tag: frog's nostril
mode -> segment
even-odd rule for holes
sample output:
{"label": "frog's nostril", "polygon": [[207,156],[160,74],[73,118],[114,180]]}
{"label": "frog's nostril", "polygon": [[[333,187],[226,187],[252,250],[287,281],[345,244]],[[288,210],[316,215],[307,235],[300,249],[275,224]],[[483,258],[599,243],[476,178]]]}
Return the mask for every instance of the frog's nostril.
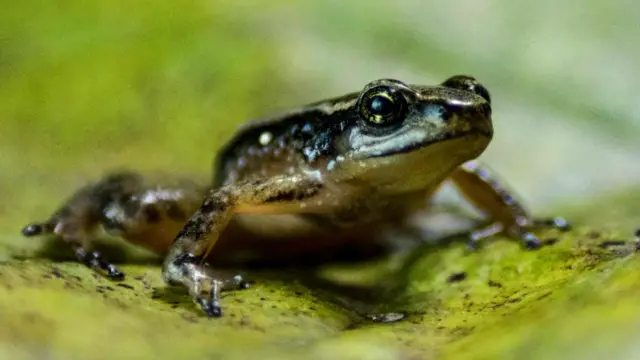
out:
{"label": "frog's nostril", "polygon": [[483,104],[479,106],[479,112],[482,116],[486,117],[490,117],[492,112],[491,105],[488,103],[483,103]]}
{"label": "frog's nostril", "polygon": [[489,103],[491,103],[491,98],[488,90],[482,85],[478,83],[476,83],[471,89],[473,92],[482,97]]}

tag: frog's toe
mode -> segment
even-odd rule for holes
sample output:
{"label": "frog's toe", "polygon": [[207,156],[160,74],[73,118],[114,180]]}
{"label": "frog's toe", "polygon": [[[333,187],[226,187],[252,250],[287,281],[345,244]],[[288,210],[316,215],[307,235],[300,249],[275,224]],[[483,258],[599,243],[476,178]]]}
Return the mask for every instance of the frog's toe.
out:
{"label": "frog's toe", "polygon": [[244,279],[241,275],[236,275],[231,278],[222,281],[222,288],[223,290],[232,289],[246,289],[250,288],[250,283]]}
{"label": "frog's toe", "polygon": [[222,315],[222,308],[218,305],[212,305],[209,310],[208,314],[213,317],[221,317]]}
{"label": "frog's toe", "polygon": [[121,281],[125,279],[125,274],[119,270],[116,266],[105,259],[100,252],[96,251],[88,252],[84,249],[79,246],[75,251],[77,258],[86,265],[92,269],[105,272],[107,278],[111,280],[117,281]]}
{"label": "frog's toe", "polygon": [[205,296],[197,296],[195,299],[205,314],[210,317],[221,317],[223,312],[219,300],[221,291],[237,289],[246,289],[250,287],[249,283],[243,279],[239,274],[231,278],[222,280],[211,277],[209,285],[210,289]]}
{"label": "frog's toe", "polygon": [[533,224],[537,227],[549,228],[553,228],[564,232],[572,230],[572,225],[569,221],[562,217],[552,217],[554,218],[536,219]]}
{"label": "frog's toe", "polygon": [[53,227],[48,223],[38,223],[34,222],[26,225],[22,228],[21,232],[23,236],[28,237],[32,237],[49,233],[53,232]]}
{"label": "frog's toe", "polygon": [[221,317],[222,315],[222,308],[217,300],[210,300],[202,298],[200,298],[196,301],[200,304],[202,310],[207,316],[212,317]]}
{"label": "frog's toe", "polygon": [[163,273],[163,277],[166,283],[172,286],[183,286],[189,293],[195,303],[199,305],[203,312],[210,317],[218,317],[222,316],[222,310],[220,304],[220,298],[221,292],[226,290],[245,289],[249,287],[249,283],[240,275],[230,276],[222,276],[207,265],[202,263],[201,259],[188,253],[184,253],[176,257],[165,262]]}
{"label": "frog's toe", "polygon": [[521,240],[525,248],[531,250],[535,250],[540,248],[542,244],[542,243],[538,237],[532,233],[528,232],[528,233],[523,234]]}
{"label": "frog's toe", "polygon": [[251,287],[251,285],[248,281],[242,280],[238,283],[238,288],[242,290],[243,289],[247,289]]}
{"label": "frog's toe", "polygon": [[472,252],[474,252],[478,250],[479,245],[478,241],[474,239],[470,239],[467,243],[467,249]]}
{"label": "frog's toe", "polygon": [[[502,223],[498,222],[476,230],[470,234],[469,241],[467,245],[470,251],[475,251],[482,241],[501,233],[506,235],[511,238],[520,242],[525,249],[533,250],[539,249],[543,244],[539,237],[532,232],[533,227],[529,225],[526,226],[516,225],[506,229]],[[535,228],[539,226],[559,228],[562,231],[568,231],[570,227],[569,223],[562,218],[551,218],[553,219],[537,220],[533,224]]]}
{"label": "frog's toe", "polygon": [[110,266],[108,270],[107,271],[107,277],[111,280],[117,281],[121,281],[125,279],[125,274],[117,269],[115,266],[110,264],[109,266]]}
{"label": "frog's toe", "polygon": [[22,235],[27,237],[31,237],[39,235],[43,232],[43,228],[42,225],[38,224],[29,224],[24,227],[21,231]]}

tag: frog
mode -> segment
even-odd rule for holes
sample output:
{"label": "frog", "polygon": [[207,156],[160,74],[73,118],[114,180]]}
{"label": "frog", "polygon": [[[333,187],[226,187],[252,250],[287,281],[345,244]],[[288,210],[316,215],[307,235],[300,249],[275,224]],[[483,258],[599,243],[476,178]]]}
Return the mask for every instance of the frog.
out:
{"label": "frog", "polygon": [[570,223],[561,217],[542,219],[533,216],[477,159],[489,145],[493,137],[491,96],[485,86],[470,75],[455,75],[436,85],[412,85],[395,79],[383,78],[369,82],[359,91],[302,106],[273,116],[246,122],[216,154],[212,183],[201,185],[187,179],[154,182],[136,171],[115,172],[79,189],[45,221],[28,223],[21,231],[27,237],[49,234],[59,238],[71,248],[79,261],[115,280],[123,280],[124,274],[93,247],[95,230],[101,227],[108,233],[163,255],[162,278],[167,285],[184,289],[207,317],[221,317],[223,312],[220,297],[221,291],[248,288],[250,283],[240,275],[222,275],[209,265],[210,259],[227,260],[235,253],[240,257],[283,254],[290,256],[358,238],[367,243],[390,229],[402,229],[411,215],[429,207],[429,201],[445,183],[453,183],[464,198],[486,215],[487,222],[469,231],[469,247],[474,248],[483,240],[501,234],[520,242],[525,249],[538,249],[542,244],[535,231],[548,226],[567,231]]}

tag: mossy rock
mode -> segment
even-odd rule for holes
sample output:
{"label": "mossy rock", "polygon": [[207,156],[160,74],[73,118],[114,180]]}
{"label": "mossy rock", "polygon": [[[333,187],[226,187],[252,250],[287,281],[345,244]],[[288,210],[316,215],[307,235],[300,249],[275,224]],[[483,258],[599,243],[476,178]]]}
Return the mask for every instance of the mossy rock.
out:
{"label": "mossy rock", "polygon": [[128,274],[124,282],[113,282],[70,260],[58,243],[49,243],[44,249],[11,247],[4,252],[11,255],[0,264],[0,318],[4,319],[0,334],[0,358],[106,358],[221,358],[398,359],[595,358],[604,356],[620,358],[632,353],[640,312],[636,303],[640,293],[640,262],[635,254],[637,245],[631,234],[579,226],[566,234],[551,229],[541,234],[547,245],[536,251],[526,251],[512,241],[503,238],[486,243],[483,248],[472,253],[458,237],[438,244],[427,244],[405,256],[398,255],[362,263],[326,265],[320,268],[268,269],[244,269],[255,283],[249,290],[225,292],[223,299],[226,314],[218,320],[204,317],[185,293],[164,287],[156,258],[113,245],[125,254],[121,268]]}

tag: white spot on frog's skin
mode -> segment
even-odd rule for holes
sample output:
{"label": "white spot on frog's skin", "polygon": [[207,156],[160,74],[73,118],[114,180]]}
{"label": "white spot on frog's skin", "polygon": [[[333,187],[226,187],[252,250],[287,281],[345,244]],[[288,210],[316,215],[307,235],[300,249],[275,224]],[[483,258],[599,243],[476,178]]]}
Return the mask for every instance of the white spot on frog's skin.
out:
{"label": "white spot on frog's skin", "polygon": [[154,204],[162,201],[173,200],[173,201],[181,199],[183,196],[183,192],[180,190],[171,190],[155,189],[153,190],[149,190],[143,193],[139,196],[132,197],[132,200],[139,200],[141,204]]}
{"label": "white spot on frog's skin", "polygon": [[327,166],[327,170],[329,170],[330,171],[335,169],[336,162],[335,160],[331,160],[331,162],[330,160]]}
{"label": "white spot on frog's skin", "polygon": [[318,170],[304,170],[303,172],[310,177],[318,181],[321,181],[322,179],[322,173]]}
{"label": "white spot on frog's skin", "polygon": [[121,212],[117,209],[112,206],[108,206],[105,210],[104,212],[106,217],[110,218],[114,218],[120,214]]}
{"label": "white spot on frog's skin", "polygon": [[273,139],[273,135],[269,132],[264,132],[260,135],[259,139],[259,143],[264,146],[268,145],[272,140]]}
{"label": "white spot on frog's skin", "polygon": [[[109,204],[104,210],[104,216],[112,221],[116,223],[123,223],[126,221],[127,217],[122,208],[113,204]],[[107,230],[109,234],[117,236],[122,236],[122,230],[117,228],[111,228]],[[64,231],[63,226],[60,222],[53,231],[57,234],[60,234],[60,231]]]}
{"label": "white spot on frog's skin", "polygon": [[304,149],[304,153],[310,162],[314,161],[316,156],[316,151],[308,147]]}

